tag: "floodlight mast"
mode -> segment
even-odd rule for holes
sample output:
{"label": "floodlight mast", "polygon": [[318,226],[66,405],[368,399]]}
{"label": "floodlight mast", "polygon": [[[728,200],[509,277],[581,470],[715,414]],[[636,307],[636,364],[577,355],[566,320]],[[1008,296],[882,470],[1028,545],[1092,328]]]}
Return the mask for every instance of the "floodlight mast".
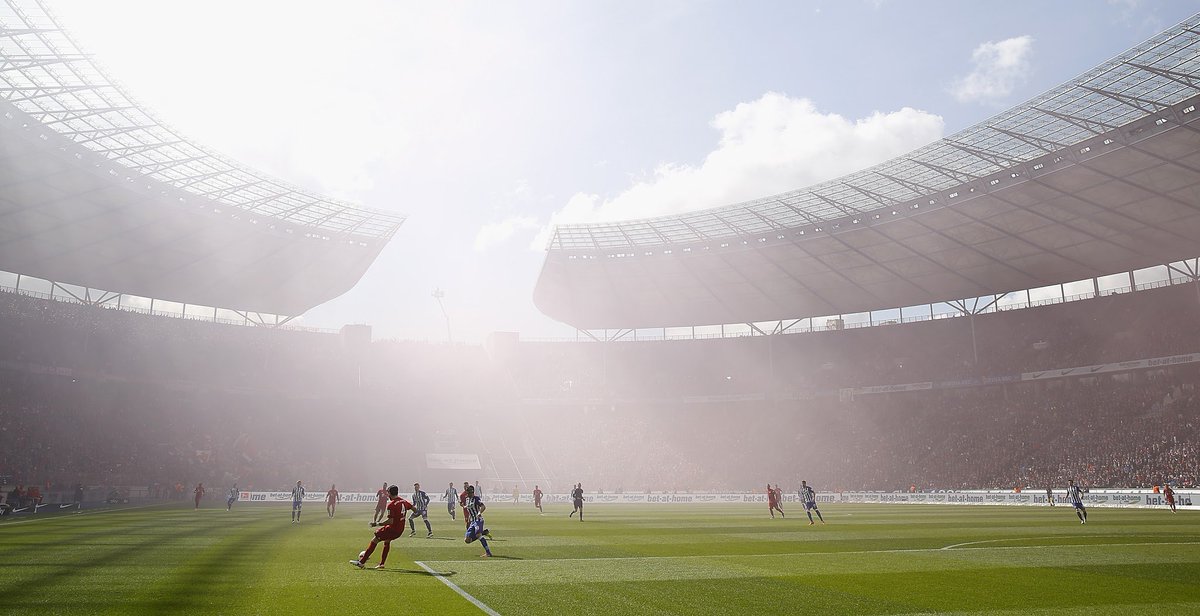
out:
{"label": "floodlight mast", "polygon": [[444,317],[446,325],[448,343],[452,343],[452,337],[451,333],[450,320],[443,304],[444,292],[439,288],[435,288],[431,295],[436,301]]}

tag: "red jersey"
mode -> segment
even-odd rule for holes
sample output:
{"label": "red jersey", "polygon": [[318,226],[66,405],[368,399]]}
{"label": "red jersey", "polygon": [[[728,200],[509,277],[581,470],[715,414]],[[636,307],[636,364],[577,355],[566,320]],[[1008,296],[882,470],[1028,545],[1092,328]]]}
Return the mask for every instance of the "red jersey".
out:
{"label": "red jersey", "polygon": [[1174,493],[1172,489],[1167,485],[1163,490],[1163,494],[1165,498],[1168,503],[1172,503],[1174,500]]}
{"label": "red jersey", "polygon": [[403,528],[407,511],[413,508],[412,503],[398,496],[391,499],[387,506],[388,514],[391,520],[396,520],[396,526]]}
{"label": "red jersey", "polygon": [[327,503],[336,503],[338,500],[339,492],[336,490],[331,490],[327,492]]}
{"label": "red jersey", "polygon": [[464,509],[466,506],[467,492],[465,490],[459,494],[459,500],[460,504]]}
{"label": "red jersey", "polygon": [[533,496],[536,502],[537,500],[539,503],[542,497],[542,492],[539,488],[533,492]]}

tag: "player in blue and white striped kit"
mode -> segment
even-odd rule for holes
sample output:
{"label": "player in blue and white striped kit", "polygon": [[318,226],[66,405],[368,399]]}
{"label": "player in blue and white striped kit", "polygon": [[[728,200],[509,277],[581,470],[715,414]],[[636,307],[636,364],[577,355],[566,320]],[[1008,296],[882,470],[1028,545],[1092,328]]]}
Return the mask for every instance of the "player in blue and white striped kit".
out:
{"label": "player in blue and white striped kit", "polygon": [[302,485],[302,482],[298,480],[292,491],[292,523],[299,523],[302,509],[302,505],[306,492]]}
{"label": "player in blue and white striped kit", "polygon": [[427,509],[430,499],[426,492],[420,489],[420,483],[414,483],[414,491],[412,495],[412,501],[413,507],[410,513],[409,526],[410,524],[410,537],[415,535],[417,517],[423,518],[427,531],[427,538],[432,538],[433,535],[432,530],[428,517]]}
{"label": "player in blue and white striped kit", "polygon": [[1073,479],[1069,481],[1069,486],[1067,490],[1067,496],[1071,501],[1074,507],[1076,515],[1080,520],[1082,525],[1087,523],[1087,512],[1083,502],[1083,490],[1075,484]]}
{"label": "player in blue and white striped kit", "polygon": [[468,485],[466,489],[466,509],[470,522],[467,527],[464,539],[468,544],[478,539],[486,551],[481,557],[492,557],[488,541],[491,537],[490,531],[486,528],[482,513],[486,510],[486,506],[474,492],[474,486]]}
{"label": "player in blue and white striped kit", "polygon": [[815,491],[812,487],[807,485],[806,481],[802,480],[801,497],[805,511],[808,517],[810,526],[814,524],[812,513],[815,511],[821,524],[825,524],[823,517],[817,506]]}

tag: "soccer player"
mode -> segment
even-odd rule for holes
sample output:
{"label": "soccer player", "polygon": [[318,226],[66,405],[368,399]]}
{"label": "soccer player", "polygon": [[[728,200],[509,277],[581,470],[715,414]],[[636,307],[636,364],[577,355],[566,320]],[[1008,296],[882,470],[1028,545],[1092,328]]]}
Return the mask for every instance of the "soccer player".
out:
{"label": "soccer player", "polygon": [[779,506],[779,495],[769,483],[766,486],[766,490],[771,518],[774,519],[774,513],[777,509],[782,517],[786,517],[783,511]]}
{"label": "soccer player", "polygon": [[463,486],[462,490],[459,494],[459,503],[463,510],[465,523],[469,528],[471,521],[470,514],[467,508],[468,491],[474,491],[469,482],[464,481],[462,485]]}
{"label": "soccer player", "polygon": [[1047,501],[1051,507],[1054,507],[1056,504],[1054,499],[1053,492],[1051,487],[1046,487],[1046,497]]}
{"label": "soccer player", "polygon": [[513,497],[513,502],[514,506],[518,505],[520,496],[519,488],[516,486],[514,486],[512,495]]}
{"label": "soccer player", "polygon": [[458,493],[454,486],[453,482],[450,482],[448,487],[444,494],[444,496],[447,502],[448,512],[452,519],[456,519],[455,508],[455,503],[458,499]]}
{"label": "soccer player", "polygon": [[428,518],[427,509],[430,499],[425,491],[420,489],[420,483],[413,483],[414,491],[412,495],[412,506],[409,523],[410,525],[410,536],[415,536],[416,520],[419,515],[422,518],[427,529],[427,538],[433,537],[431,526]]}
{"label": "soccer player", "polygon": [[801,493],[801,498],[804,508],[809,520],[809,526],[814,524],[812,513],[815,511],[822,525],[824,525],[823,517],[817,505],[815,491],[812,487],[807,485],[806,481],[802,480]]}
{"label": "soccer player", "polygon": [[483,499],[483,492],[478,480],[476,480],[474,485],[474,489],[475,495],[481,502]]}
{"label": "soccer player", "polygon": [[1177,513],[1176,504],[1173,490],[1169,485],[1164,482],[1162,493],[1168,506],[1173,513]]}
{"label": "soccer player", "polygon": [[1069,481],[1069,486],[1067,490],[1067,496],[1071,501],[1074,507],[1076,515],[1080,520],[1082,525],[1087,523],[1087,512],[1083,502],[1083,490],[1075,484],[1073,479]]}
{"label": "soccer player", "polygon": [[[406,518],[406,512],[412,508],[412,504],[400,497],[398,486],[393,485],[387,488],[386,492],[389,496],[389,501],[385,507],[387,511],[386,523],[376,530],[372,539],[365,550],[359,554],[359,558],[349,561],[351,565],[362,569],[380,541],[384,544],[380,562],[374,569],[384,569],[386,561],[390,548],[390,541],[402,537]],[[373,521],[370,525],[375,527],[380,525]]]}
{"label": "soccer player", "polygon": [[292,523],[299,523],[302,507],[303,500],[305,495],[305,489],[302,485],[302,482],[298,480],[295,487],[292,490]]}
{"label": "soccer player", "polygon": [[543,493],[536,484],[533,493],[534,503],[540,514],[544,514],[541,502]]}
{"label": "soccer player", "polygon": [[77,483],[74,489],[74,504],[76,509],[75,513],[81,513],[82,509],[82,503],[84,496],[84,488],[82,483]]}
{"label": "soccer player", "polygon": [[389,501],[388,491],[388,484],[384,481],[382,488],[377,491],[377,503],[371,525],[377,525],[386,515],[386,508]]}
{"label": "soccer player", "polygon": [[195,499],[194,497],[195,505],[195,509],[198,509],[200,504],[201,500],[205,493],[205,489],[202,483],[198,483],[194,491]]}
{"label": "soccer player", "polygon": [[471,520],[467,527],[464,537],[465,543],[469,544],[478,539],[486,551],[481,557],[492,557],[488,541],[491,537],[490,531],[486,527],[482,514],[486,510],[486,506],[478,496],[474,494],[474,487],[469,485],[465,489],[468,514]]}
{"label": "soccer player", "polygon": [[784,499],[783,491],[779,488],[778,484],[775,483],[774,490],[776,497],[776,506],[779,511],[783,514],[782,506]]}
{"label": "soccer player", "polygon": [[581,483],[578,483],[572,493],[573,504],[574,508],[569,517],[573,516],[576,511],[581,515],[579,519],[582,523],[584,512],[584,494]]}
{"label": "soccer player", "polygon": [[327,516],[332,519],[334,516],[337,502],[340,500],[340,495],[336,488],[336,484],[331,484],[331,488],[327,492],[326,496],[327,508]]}
{"label": "soccer player", "polygon": [[240,492],[238,487],[236,483],[230,488],[227,497],[227,512],[232,510],[232,504],[238,500]]}

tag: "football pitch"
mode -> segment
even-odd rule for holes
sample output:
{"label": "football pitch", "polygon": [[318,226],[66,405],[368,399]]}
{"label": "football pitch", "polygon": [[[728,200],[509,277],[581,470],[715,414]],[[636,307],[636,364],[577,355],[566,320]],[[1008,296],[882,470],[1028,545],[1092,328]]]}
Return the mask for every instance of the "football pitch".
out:
{"label": "football pitch", "polygon": [[765,505],[589,505],[585,523],[569,518],[566,505],[554,504],[541,516],[528,505],[494,504],[486,513],[495,559],[480,559],[481,545],[462,542],[463,522],[450,520],[443,507],[431,507],[435,538],[425,538],[425,529],[393,542],[386,569],[377,571],[378,549],[364,571],[348,565],[371,537],[369,506],[344,506],[329,520],[320,505],[307,504],[302,524],[290,524],[290,504],[238,504],[231,513],[216,505],[196,511],[175,505],[9,518],[0,523],[0,613],[49,614],[361,614],[372,613],[443,614],[736,614],[740,613],[869,614],[965,613],[980,614],[1077,614],[1200,613],[1200,512],[1133,509],[1091,509],[1088,526],[1079,525],[1070,508],[904,505],[824,505],[827,525],[811,526],[795,506],[787,519],[769,519]]}

